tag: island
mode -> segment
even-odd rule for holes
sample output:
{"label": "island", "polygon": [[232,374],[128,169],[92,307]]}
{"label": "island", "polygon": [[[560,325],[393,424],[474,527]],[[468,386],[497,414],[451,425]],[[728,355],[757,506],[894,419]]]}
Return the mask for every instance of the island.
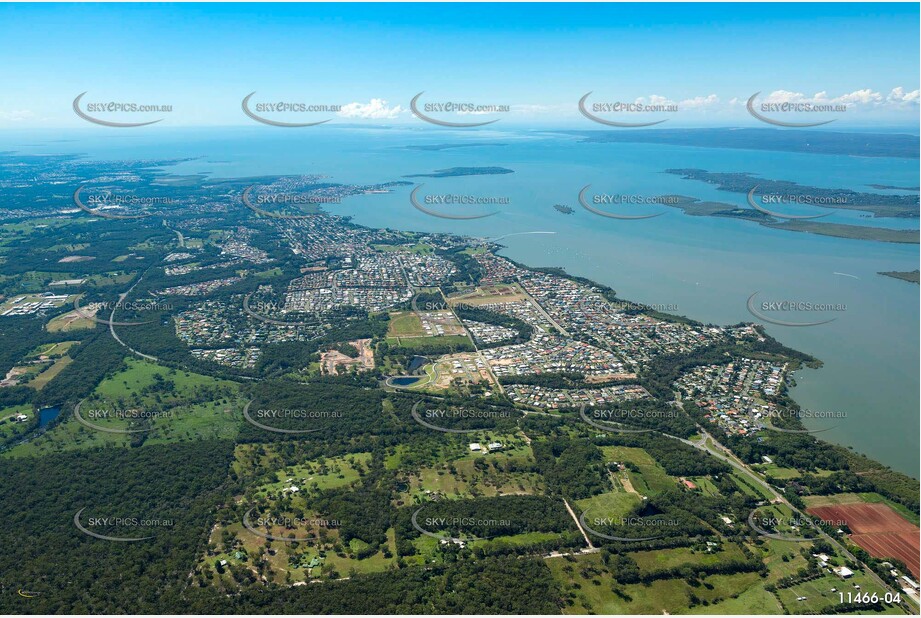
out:
{"label": "island", "polygon": [[917,269],[913,271],[883,271],[878,273],[878,274],[912,283],[919,284],[919,270]]}
{"label": "island", "polygon": [[436,170],[432,173],[404,175],[403,178],[414,178],[421,177],[436,178],[455,177],[485,175],[498,175],[514,173],[514,170],[501,167],[454,167],[444,169]]}

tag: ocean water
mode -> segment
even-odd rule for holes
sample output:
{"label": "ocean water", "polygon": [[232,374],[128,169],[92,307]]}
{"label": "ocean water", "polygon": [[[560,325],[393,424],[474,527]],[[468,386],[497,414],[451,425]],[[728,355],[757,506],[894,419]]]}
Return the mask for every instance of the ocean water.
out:
{"label": "ocean water", "polygon": [[[408,186],[384,195],[355,196],[328,208],[363,225],[422,231],[438,231],[501,239],[505,255],[533,266],[556,266],[611,286],[624,298],[650,304],[677,305],[676,312],[704,322],[723,324],[757,320],[747,309],[746,300],[757,291],[763,300],[787,299],[841,305],[842,311],[776,317],[793,321],[835,318],[831,323],[800,328],[766,324],[769,333],[785,344],[818,357],[826,364],[820,369],[798,371],[793,396],[804,408],[840,417],[833,421],[806,420],[811,429],[822,429],[821,438],[843,444],[917,478],[919,467],[919,286],[876,274],[880,271],[918,269],[918,246],[841,239],[769,229],[752,222],[688,216],[676,209],[652,205],[631,207],[633,215],[664,211],[660,217],[634,221],[614,220],[593,214],[580,207],[576,198],[584,185],[592,185],[591,192],[651,196],[673,193],[745,206],[745,196],[662,172],[669,167],[693,167],[722,172],[746,172],[815,186],[873,192],[870,183],[918,187],[918,160],[818,155],[641,144],[589,144],[571,136],[535,131],[339,128],[326,126],[300,130],[265,127],[183,131],[153,126],[136,130],[89,129],[61,134],[6,134],[0,137],[0,149],[34,153],[81,152],[95,159],[130,158],[194,158],[169,169],[176,174],[206,173],[219,178],[268,174],[322,174],[339,183],[372,184],[450,167],[499,166],[515,170],[507,175],[407,179],[423,185],[419,195],[459,194],[510,199],[508,206],[453,207],[468,212],[499,211],[494,216],[465,222],[428,216],[410,205]],[[918,229],[918,221],[861,218],[857,212],[838,212],[822,221]],[[407,145],[463,144],[470,147],[435,150],[407,149]],[[566,204],[576,211],[568,216],[553,209],[554,204]]]}

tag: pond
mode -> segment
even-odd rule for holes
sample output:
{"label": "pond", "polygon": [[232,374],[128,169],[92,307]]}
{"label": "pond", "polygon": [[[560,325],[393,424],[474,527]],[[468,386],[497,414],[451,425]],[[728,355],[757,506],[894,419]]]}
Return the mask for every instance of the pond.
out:
{"label": "pond", "polygon": [[39,410],[38,417],[39,415],[39,427],[42,428],[47,426],[52,421],[57,418],[60,413],[60,407],[47,407]]}

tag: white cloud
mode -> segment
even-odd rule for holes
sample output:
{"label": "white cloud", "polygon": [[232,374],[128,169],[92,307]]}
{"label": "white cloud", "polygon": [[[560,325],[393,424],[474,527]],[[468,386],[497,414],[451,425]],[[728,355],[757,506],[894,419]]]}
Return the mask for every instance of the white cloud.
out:
{"label": "white cloud", "polygon": [[29,110],[16,110],[8,111],[0,110],[0,121],[19,122],[26,120],[34,119],[35,117],[34,113]]}
{"label": "white cloud", "polygon": [[899,86],[900,87],[893,88],[887,97],[887,101],[897,104],[919,104],[921,101],[921,90],[916,89],[916,90],[906,93],[903,87]]}
{"label": "white cloud", "polygon": [[680,109],[699,109],[712,106],[719,103],[720,99],[716,94],[712,94],[705,96],[698,96],[678,101],[673,100],[667,97],[653,94],[648,97],[640,97],[634,100],[637,105],[664,106],[676,106]]}
{"label": "white cloud", "polygon": [[706,96],[699,96],[683,100],[679,102],[679,107],[686,109],[696,109],[710,107],[721,102],[719,98],[716,94],[711,94]]}
{"label": "white cloud", "polygon": [[355,102],[343,105],[338,114],[343,117],[349,118],[372,119],[392,119],[397,117],[405,111],[399,104],[393,107],[389,107],[386,100],[373,98],[368,104]]}
{"label": "white cloud", "polygon": [[[905,92],[903,87],[895,87],[885,98],[881,93],[868,88],[857,90],[834,97],[830,97],[826,91],[820,91],[809,97],[803,93],[779,90],[770,93],[761,100],[766,103],[802,103],[844,105],[848,107],[876,107],[890,105],[917,104],[919,100],[919,91]],[[730,103],[740,103],[741,99],[732,99]]]}

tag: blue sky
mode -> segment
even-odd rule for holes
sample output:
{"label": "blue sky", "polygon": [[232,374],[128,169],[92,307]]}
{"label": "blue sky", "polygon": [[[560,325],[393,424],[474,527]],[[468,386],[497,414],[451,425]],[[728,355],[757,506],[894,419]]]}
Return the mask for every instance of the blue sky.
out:
{"label": "blue sky", "polygon": [[70,108],[75,96],[87,90],[86,101],[172,105],[168,114],[124,114],[117,118],[135,120],[163,117],[169,126],[253,124],[240,110],[241,98],[256,90],[255,102],[279,101],[347,106],[339,113],[265,114],[275,119],[389,124],[420,123],[409,111],[410,98],[425,90],[423,102],[468,102],[480,105],[509,105],[509,112],[490,114],[431,114],[441,119],[470,121],[500,118],[503,125],[602,128],[578,114],[577,101],[592,90],[590,101],[674,105],[679,111],[662,114],[598,114],[608,119],[670,119],[666,126],[762,126],[745,111],[745,99],[760,90],[765,101],[845,105],[834,126],[918,125],[919,11],[918,4],[836,4],[311,4],[190,4],[156,5],[68,4],[0,5],[0,128],[87,126]]}

